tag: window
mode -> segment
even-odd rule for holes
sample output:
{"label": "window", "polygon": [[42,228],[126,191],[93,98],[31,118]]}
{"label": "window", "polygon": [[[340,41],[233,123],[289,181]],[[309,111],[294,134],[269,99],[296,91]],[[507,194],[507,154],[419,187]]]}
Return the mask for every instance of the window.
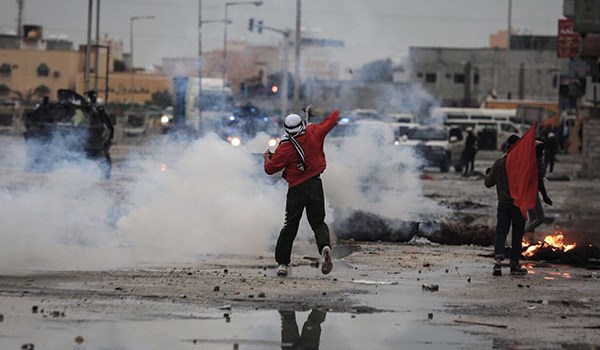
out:
{"label": "window", "polygon": [[10,89],[7,85],[3,84],[0,84],[0,96],[4,96],[9,94],[10,90]]}
{"label": "window", "polygon": [[425,82],[428,83],[435,83],[437,80],[437,74],[435,73],[426,73],[425,78]]}
{"label": "window", "polygon": [[37,86],[34,91],[37,95],[43,96],[44,95],[48,95],[50,92],[49,88],[45,85],[42,84],[42,85]]}
{"label": "window", "polygon": [[446,79],[451,79],[452,77],[453,76],[449,73],[446,73],[445,75]]}
{"label": "window", "polygon": [[50,70],[47,64],[43,63],[41,63],[37,68],[37,73],[38,77],[45,77],[49,76]]}
{"label": "window", "polygon": [[479,74],[474,74],[473,81],[474,84],[479,84],[480,77]]}
{"label": "window", "polygon": [[553,88],[557,88],[558,84],[558,75],[556,74],[553,75],[552,84]]}
{"label": "window", "polygon": [[502,123],[501,126],[501,130],[504,132],[508,132],[518,134],[518,132],[517,128],[510,124],[504,123]]}
{"label": "window", "polygon": [[464,74],[459,73],[455,73],[457,74],[454,74],[454,83],[459,84],[464,84],[465,80],[465,78]]}
{"label": "window", "polygon": [[0,65],[0,76],[5,77],[10,77],[11,75],[12,69],[11,65],[10,65],[6,63],[2,63],[4,64]]}
{"label": "window", "polygon": [[417,78],[423,78],[423,73],[419,72],[417,74]]}

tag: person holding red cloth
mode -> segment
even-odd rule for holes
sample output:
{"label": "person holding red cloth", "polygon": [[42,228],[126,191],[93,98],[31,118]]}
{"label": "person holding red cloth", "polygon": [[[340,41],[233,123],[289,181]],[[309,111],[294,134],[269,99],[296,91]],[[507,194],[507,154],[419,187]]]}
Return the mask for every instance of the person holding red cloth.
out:
{"label": "person holding red cloth", "polygon": [[319,124],[306,125],[300,116],[296,114],[291,114],[286,117],[284,123],[285,135],[273,154],[268,149],[263,155],[265,172],[270,175],[283,170],[283,177],[289,184],[286,202],[285,222],[278,239],[275,254],[275,258],[278,264],[277,275],[282,276],[287,276],[293,243],[297,233],[301,217],[305,208],[308,221],[315,235],[318,251],[321,256],[322,263],[321,268],[323,274],[329,274],[333,268],[329,229],[325,222],[325,210],[323,186],[320,177],[326,167],[325,153],[323,149],[325,137],[337,124],[339,120],[339,110],[334,110]]}
{"label": "person holding red cloth", "polygon": [[495,161],[492,167],[486,170],[485,186],[489,188],[496,186],[498,198],[496,233],[494,247],[495,263],[493,269],[493,276],[502,276],[501,263],[505,256],[505,249],[504,244],[508,233],[512,225],[512,231],[510,265],[510,275],[525,275],[529,272],[519,264],[521,256],[521,244],[525,227],[525,219],[527,215],[527,210],[534,208],[538,190],[537,179],[537,166],[535,150],[535,125],[525,133],[522,139],[515,135],[511,135],[507,141],[508,150],[503,156]]}

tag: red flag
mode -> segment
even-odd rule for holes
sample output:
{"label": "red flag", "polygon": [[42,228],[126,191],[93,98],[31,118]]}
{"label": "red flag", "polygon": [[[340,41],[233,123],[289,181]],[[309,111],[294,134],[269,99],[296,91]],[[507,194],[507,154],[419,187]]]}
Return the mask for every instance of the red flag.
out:
{"label": "red flag", "polygon": [[510,194],[514,201],[513,204],[519,208],[524,218],[527,218],[527,210],[535,207],[538,189],[538,171],[536,157],[535,141],[536,123],[527,130],[527,132],[508,150],[506,161],[506,171],[508,178],[509,188]]}

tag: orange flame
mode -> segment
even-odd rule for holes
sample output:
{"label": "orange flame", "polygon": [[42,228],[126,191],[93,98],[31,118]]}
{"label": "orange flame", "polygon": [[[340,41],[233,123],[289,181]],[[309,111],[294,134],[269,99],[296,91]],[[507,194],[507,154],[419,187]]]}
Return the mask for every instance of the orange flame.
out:
{"label": "orange flame", "polygon": [[522,247],[527,247],[526,251],[522,253],[524,257],[529,257],[533,256],[536,251],[540,248],[544,247],[549,248],[555,251],[561,251],[565,252],[570,250],[576,247],[576,243],[570,244],[566,244],[564,241],[564,234],[560,231],[555,231],[555,233],[551,235],[546,236],[543,241],[538,241],[535,245],[531,244],[525,239],[523,238]]}

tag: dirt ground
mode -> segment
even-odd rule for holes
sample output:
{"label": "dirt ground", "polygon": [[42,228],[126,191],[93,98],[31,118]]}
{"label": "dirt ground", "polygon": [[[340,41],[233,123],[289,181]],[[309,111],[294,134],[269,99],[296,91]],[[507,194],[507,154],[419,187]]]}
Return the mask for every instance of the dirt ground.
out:
{"label": "dirt ground", "polygon": [[[595,349],[600,347],[600,281],[597,271],[561,265],[527,262],[529,276],[510,277],[506,266],[504,277],[492,277],[491,247],[465,246],[446,246],[428,243],[340,242],[334,249],[334,271],[325,277],[305,257],[314,255],[313,243],[300,241],[295,244],[291,275],[287,278],[276,278],[271,251],[255,256],[205,255],[191,265],[127,270],[32,272],[0,275],[0,343],[3,348],[17,348],[30,342],[37,349],[74,347],[78,349],[223,348],[287,348],[284,342],[268,336],[252,340],[236,338],[237,331],[228,332],[227,324],[252,313],[268,310],[286,310],[304,312],[314,309],[327,310],[329,320],[340,320],[333,315],[349,315],[362,328],[373,329],[373,321],[397,326],[386,332],[386,341],[380,338],[368,339],[373,333],[348,332],[344,337],[367,337],[367,347],[345,345],[340,339],[321,344],[322,349],[367,348],[379,349],[398,348]],[[597,181],[575,178],[580,158],[561,155],[553,176],[563,181],[548,181],[547,189],[555,204],[546,212],[555,222],[539,227],[537,238],[557,225],[566,230],[597,234],[600,187]],[[453,173],[442,174],[432,169],[423,180],[426,196],[450,206],[455,205],[455,221],[495,225],[495,190],[485,188],[480,177],[465,178]],[[108,322],[118,329],[133,320],[148,322],[144,336],[131,333],[117,345],[107,345],[117,331],[101,334],[90,329],[97,323]],[[152,346],[144,341],[159,336],[161,327],[173,330],[179,342]],[[475,170],[484,171],[498,154],[491,152],[479,154]],[[430,334],[412,333],[416,343],[405,342],[408,332],[399,331],[401,323],[416,332],[426,328]],[[200,330],[214,319],[219,319],[220,328],[210,335]],[[179,321],[205,321],[189,334]],[[464,335],[455,341],[444,335],[444,329]],[[437,285],[438,291],[430,291],[423,285]],[[165,322],[155,328],[147,328],[155,321]],[[78,334],[84,338],[83,343],[73,341]],[[328,339],[325,325],[321,339]],[[478,205],[460,205],[467,200]]]}

